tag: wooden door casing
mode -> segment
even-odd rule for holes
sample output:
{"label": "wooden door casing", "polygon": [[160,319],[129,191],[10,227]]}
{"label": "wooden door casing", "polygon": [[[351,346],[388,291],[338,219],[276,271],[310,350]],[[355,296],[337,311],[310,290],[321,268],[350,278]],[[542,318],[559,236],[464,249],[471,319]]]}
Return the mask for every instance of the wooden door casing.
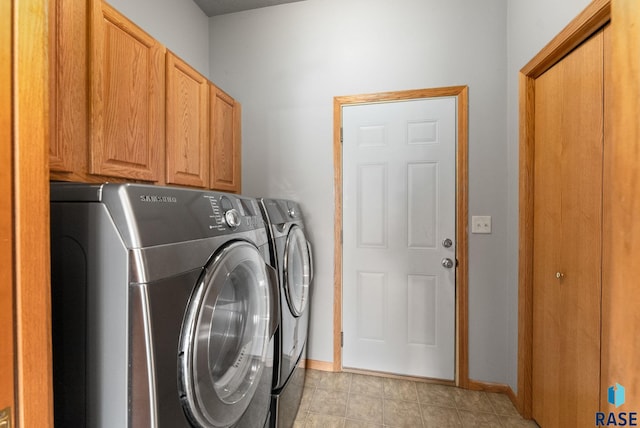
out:
{"label": "wooden door casing", "polygon": [[[637,336],[640,329],[640,294],[638,290],[638,280],[640,273],[640,198],[639,168],[640,162],[640,58],[640,1],[612,0],[611,51],[607,57],[611,67],[605,68],[606,81],[610,88],[605,95],[605,135],[612,144],[605,144],[605,164],[604,183],[605,193],[603,213],[604,218],[603,263],[603,305],[601,387],[601,404],[603,412],[638,411],[640,407],[640,343]],[[616,383],[622,384],[626,390],[626,400],[624,406],[618,408],[607,402],[606,390]]]}
{"label": "wooden door casing", "polygon": [[[457,131],[456,176],[456,232],[457,252],[456,257],[458,264],[456,271],[456,385],[467,389],[474,383],[469,379],[468,348],[468,119],[468,86],[454,86],[448,87],[334,97],[333,120],[334,189],[335,199],[334,255],[333,358],[332,370],[342,371],[342,349],[341,332],[343,319],[342,308],[342,231],[343,213],[342,200],[343,196],[342,181],[342,146],[341,139],[342,107],[346,105],[450,96],[457,97],[457,109],[458,127]],[[475,382],[474,386],[481,389],[483,386]]]}
{"label": "wooden door casing", "polygon": [[49,41],[48,25],[50,0],[12,0],[13,11],[13,151],[13,238],[15,291],[14,295],[15,315],[14,321],[15,335],[15,427],[53,427],[53,417],[50,281],[49,208],[49,172],[48,168],[49,152],[49,65],[46,50]]}
{"label": "wooden door casing", "polygon": [[[12,421],[15,417],[12,411],[15,407],[14,398],[14,345],[15,341],[14,332],[14,268],[13,245],[14,240],[13,231],[13,198],[7,197],[0,205],[0,273],[0,343],[2,347],[0,354],[0,423],[4,418],[1,414],[3,410],[9,408],[6,412]],[[4,1],[0,3],[0,191],[4,195],[11,195],[13,190],[12,161],[13,152],[12,117],[12,37],[12,2]]]}

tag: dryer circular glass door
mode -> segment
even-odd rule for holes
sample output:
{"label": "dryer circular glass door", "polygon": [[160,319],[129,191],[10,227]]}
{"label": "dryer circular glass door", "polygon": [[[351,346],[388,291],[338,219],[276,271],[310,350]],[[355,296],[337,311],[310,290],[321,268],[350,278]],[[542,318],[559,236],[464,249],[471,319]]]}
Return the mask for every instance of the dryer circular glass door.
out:
{"label": "dryer circular glass door", "polygon": [[179,347],[179,377],[181,401],[186,414],[195,426],[208,428],[229,427],[238,421],[250,403],[258,386],[266,361],[270,337],[270,286],[264,260],[256,247],[245,242],[236,242],[225,247],[206,267],[191,298],[183,324]]}
{"label": "dryer circular glass door", "polygon": [[297,226],[293,226],[288,235],[286,244],[284,262],[285,288],[287,300],[291,311],[296,317],[302,315],[308,305],[309,295],[309,289],[311,278],[311,267],[310,254],[306,238],[301,228]]}

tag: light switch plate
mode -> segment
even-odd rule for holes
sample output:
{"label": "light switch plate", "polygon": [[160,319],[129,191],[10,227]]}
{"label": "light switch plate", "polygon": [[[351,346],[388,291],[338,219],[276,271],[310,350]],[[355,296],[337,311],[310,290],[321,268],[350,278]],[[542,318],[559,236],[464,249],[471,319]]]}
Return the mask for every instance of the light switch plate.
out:
{"label": "light switch plate", "polygon": [[491,216],[472,216],[472,233],[477,234],[491,234]]}

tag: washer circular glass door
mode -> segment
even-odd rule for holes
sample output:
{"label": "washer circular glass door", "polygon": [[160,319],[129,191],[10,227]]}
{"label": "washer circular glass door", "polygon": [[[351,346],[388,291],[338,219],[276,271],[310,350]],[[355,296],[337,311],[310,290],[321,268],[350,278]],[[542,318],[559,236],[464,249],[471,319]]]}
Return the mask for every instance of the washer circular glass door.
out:
{"label": "washer circular glass door", "polygon": [[285,250],[284,264],[285,280],[285,288],[287,300],[292,313],[297,317],[301,316],[304,312],[307,306],[309,298],[309,289],[311,278],[311,265],[309,249],[306,238],[302,229],[298,226],[293,226],[288,235]]}
{"label": "washer circular glass door", "polygon": [[225,247],[207,266],[197,285],[188,307],[183,324],[179,347],[179,383],[182,405],[189,419],[195,426],[208,428],[229,427],[239,420],[250,403],[258,385],[265,365],[270,337],[270,285],[263,258],[255,246],[244,242],[236,242]]}

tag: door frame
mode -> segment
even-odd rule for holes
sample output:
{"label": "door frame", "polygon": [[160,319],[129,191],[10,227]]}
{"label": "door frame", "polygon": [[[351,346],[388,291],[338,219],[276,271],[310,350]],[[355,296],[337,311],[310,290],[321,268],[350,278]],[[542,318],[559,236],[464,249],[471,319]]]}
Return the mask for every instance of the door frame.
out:
{"label": "door frame", "polygon": [[[3,265],[0,283],[3,313],[1,317],[3,354],[0,360],[1,387],[0,402],[0,425],[53,427],[53,400],[50,295],[49,200],[49,134],[50,130],[49,65],[50,30],[56,25],[50,11],[53,0],[12,0],[1,5],[0,56],[3,60],[0,69],[2,80],[0,94],[0,136],[0,158],[3,204],[0,210],[0,260]],[[8,406],[9,412],[2,412]]]}
{"label": "door frame", "polygon": [[404,101],[428,98],[447,97],[456,97],[457,101],[456,194],[456,258],[458,262],[456,277],[456,347],[455,384],[467,389],[469,383],[468,370],[468,201],[468,86],[452,86],[437,88],[410,90],[334,97],[334,133],[333,137],[334,163],[334,189],[335,205],[334,219],[334,316],[333,371],[342,371],[342,260],[343,253],[342,234],[343,213],[342,140],[342,107],[352,105]]}
{"label": "door frame", "polygon": [[637,196],[639,189],[637,177],[640,161],[640,124],[637,119],[640,115],[640,103],[637,96],[640,91],[640,57],[636,54],[640,49],[640,27],[637,22],[640,15],[640,2],[612,0],[610,69],[615,78],[608,81],[609,85],[607,105],[610,109],[606,117],[605,138],[613,143],[605,146],[605,190],[603,212],[604,229],[603,244],[603,315],[602,338],[601,395],[602,412],[617,410],[604,399],[608,387],[621,380],[635,379],[627,388],[626,409],[640,409],[640,395],[637,375],[640,371],[640,363],[637,357],[637,333],[640,329],[640,319],[637,315],[640,298],[637,292],[637,279],[640,274],[640,266],[636,263],[626,261],[637,260],[640,255],[640,229],[636,220],[640,212],[640,205]]}
{"label": "door frame", "polygon": [[535,121],[535,80],[552,67],[577,46],[589,38],[609,21],[611,16],[611,0],[594,0],[528,63],[520,70],[519,79],[519,267],[518,316],[518,381],[517,406],[520,413],[526,418],[532,418],[532,367],[533,345],[533,230],[534,201]]}
{"label": "door frame", "polygon": [[15,344],[14,305],[13,200],[11,196],[13,191],[13,132],[12,128],[13,120],[12,100],[13,80],[12,67],[13,63],[12,52],[12,2],[2,1],[0,5],[0,183],[0,192],[6,196],[0,205],[0,264],[2,268],[0,272],[0,341],[2,348],[0,355],[0,426],[7,421],[15,420],[14,352]]}

